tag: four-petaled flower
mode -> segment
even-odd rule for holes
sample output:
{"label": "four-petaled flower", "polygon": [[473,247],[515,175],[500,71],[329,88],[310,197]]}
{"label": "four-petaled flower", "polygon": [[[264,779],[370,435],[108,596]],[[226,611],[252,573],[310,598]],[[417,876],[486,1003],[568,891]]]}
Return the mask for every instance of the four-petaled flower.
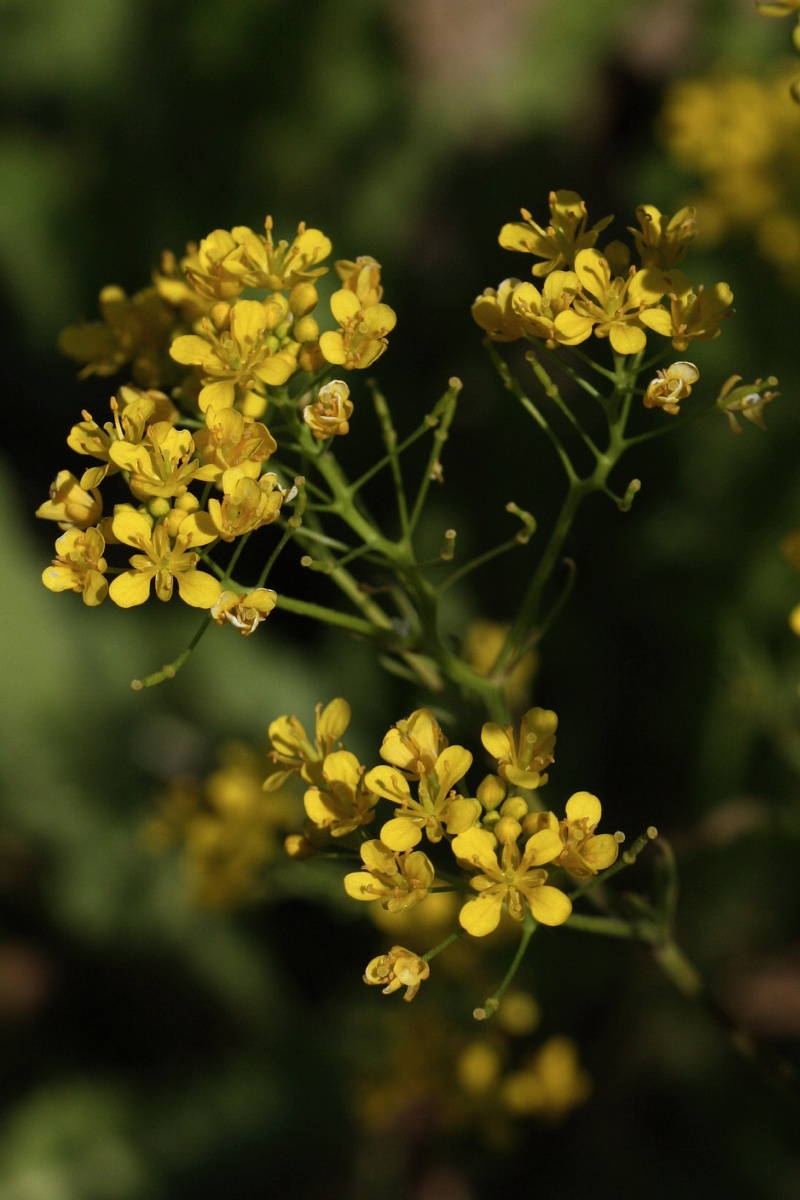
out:
{"label": "four-petaled flower", "polygon": [[699,380],[699,371],[693,363],[682,361],[673,363],[667,368],[658,370],[655,378],[649,383],[643,397],[643,405],[648,408],[658,407],[668,414],[678,415],[680,402],[689,396],[693,385]]}
{"label": "four-petaled flower", "polygon": [[184,515],[173,538],[165,522],[154,526],[146,516],[130,507],[119,506],[112,523],[113,534],[117,540],[139,550],[130,559],[131,569],[117,576],[110,584],[109,596],[119,607],[128,608],[144,603],[149,596],[151,582],[155,583],[156,596],[163,601],[170,600],[176,581],[181,600],[193,607],[210,609],[219,598],[221,588],[217,579],[196,567],[200,557],[193,548],[215,541],[218,533],[206,513]]}
{"label": "four-petaled flower", "polygon": [[107,566],[103,553],[105,548],[104,538],[97,528],[85,529],[73,528],[68,530],[57,539],[55,545],[57,556],[49,567],[45,568],[41,578],[45,587],[54,592],[71,591],[81,593],[84,603],[91,608],[99,605],[108,593],[108,585],[104,576]]}
{"label": "four-petaled flower", "polygon": [[361,856],[365,870],[346,874],[344,881],[345,890],[352,899],[363,901],[380,901],[383,908],[390,912],[399,912],[414,906],[426,898],[434,880],[434,869],[428,857],[421,851],[413,851],[400,854],[394,852],[380,840],[370,840],[361,845]]}
{"label": "four-petaled flower", "polygon": [[486,936],[497,928],[504,907],[515,920],[522,921],[527,907],[537,922],[552,926],[563,924],[571,914],[572,905],[565,893],[546,883],[548,876],[542,866],[555,860],[562,851],[562,841],[557,831],[548,828],[538,831],[526,841],[522,854],[514,841],[503,844],[498,860],[496,840],[486,829],[473,828],[453,839],[452,848],[458,861],[467,868],[476,868],[481,872],[471,880],[471,886],[480,893],[476,898],[467,901],[460,911],[459,920],[464,930],[476,937]]}
{"label": "four-petaled flower", "polygon": [[280,716],[269,725],[268,733],[272,747],[271,758],[276,767],[268,776],[264,785],[266,790],[275,790],[292,774],[298,774],[307,783],[325,786],[321,766],[342,737],[350,722],[351,710],[349,705],[343,698],[336,698],[323,708],[322,704],[317,705],[315,711],[315,739],[312,744],[301,722],[294,716]]}
{"label": "four-petaled flower", "polygon": [[328,830],[333,837],[341,837],[372,821],[378,797],[369,790],[364,778],[364,770],[355,755],[345,749],[327,754],[322,765],[322,785],[309,787],[304,796],[304,805],[308,818],[318,827]]}
{"label": "four-petaled flower", "polygon": [[383,994],[391,994],[404,986],[406,990],[403,999],[410,1002],[418,992],[422,982],[430,976],[430,965],[421,957],[401,946],[393,946],[388,953],[372,959],[365,969],[364,982],[368,984],[382,986]]}
{"label": "four-petaled flower", "polygon": [[230,624],[244,636],[250,636],[274,608],[277,601],[277,595],[273,589],[258,588],[249,592],[239,593],[228,590],[223,591],[211,609],[211,615],[216,624],[221,626],[226,623]]}
{"label": "four-petaled flower", "polygon": [[483,725],[481,739],[485,748],[498,762],[498,774],[512,786],[528,789],[535,789],[546,783],[548,777],[544,772],[553,761],[558,719],[554,711],[535,707],[528,710],[522,718],[518,742],[514,741],[513,727],[490,722]]}

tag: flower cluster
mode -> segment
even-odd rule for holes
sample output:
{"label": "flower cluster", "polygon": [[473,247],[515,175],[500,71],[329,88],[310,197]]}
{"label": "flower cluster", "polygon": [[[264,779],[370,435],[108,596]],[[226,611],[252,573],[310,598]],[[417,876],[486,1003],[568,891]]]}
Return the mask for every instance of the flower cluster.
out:
{"label": "flower cluster", "polygon": [[[471,795],[464,780],[474,760],[468,749],[449,743],[432,711],[419,708],[388,730],[379,751],[384,763],[368,769],[340,743],[350,721],[350,707],[339,698],[317,710],[313,740],[296,717],[282,716],[269,726],[273,765],[264,786],[268,791],[280,787],[292,774],[303,780],[306,821],[303,833],[287,838],[287,851],[298,860],[337,846],[343,858],[355,856],[356,848],[345,841],[353,833],[365,838],[361,828],[379,822],[378,836],[356,842],[360,868],[344,875],[344,889],[352,900],[379,904],[388,914],[402,914],[442,891],[461,895],[459,925],[471,936],[481,938],[496,930],[504,913],[521,923],[528,913],[537,923],[558,927],[570,918],[573,903],[563,886],[571,880],[585,882],[616,862],[620,835],[596,833],[601,816],[601,802],[589,792],[577,792],[567,802],[563,818],[544,808],[536,794],[548,780],[547,769],[554,759],[557,717],[552,711],[536,707],[525,712],[518,730],[489,721],[482,727],[481,742],[495,766]],[[368,963],[364,979],[390,993],[405,987],[405,998],[411,1000],[429,974],[428,959],[399,944]],[[381,800],[393,806],[385,819]]]}
{"label": "flower cluster", "polygon": [[[66,439],[71,449],[92,462],[79,474],[61,470],[36,515],[60,525],[55,558],[42,577],[48,590],[78,592],[89,607],[97,606],[107,597],[124,609],[145,603],[153,586],[157,598],[168,601],[175,589],[187,605],[209,611],[214,621],[249,635],[277,604],[276,592],[264,586],[271,559],[253,588],[236,584],[231,575],[244,541],[264,526],[288,527],[284,507],[297,497],[298,480],[284,458],[347,431],[353,407],[346,382],[329,378],[335,368],[347,371],[368,368],[384,352],[396,315],[382,300],[379,264],[369,257],[335,263],[340,285],[329,301],[335,328],[323,332],[315,314],[320,300],[315,281],[326,272],[332,242],[320,231],[300,225],[293,241],[275,241],[269,216],[262,235],[245,226],[213,231],[179,261],[166,254],[151,286],[129,298],[119,287],[105,287],[100,296],[100,319],[66,329],[60,348],[82,365],[81,375],[110,375],[127,366],[133,378],[110,399],[110,420],[98,421],[87,411]],[[222,565],[211,559],[212,550],[239,543]],[[281,422],[281,447],[263,418]],[[122,565],[109,567],[110,553],[122,548]]]}
{"label": "flower cluster", "polygon": [[219,749],[214,770],[203,778],[190,775],[171,781],[159,801],[157,811],[143,830],[148,848],[159,852],[177,844],[182,848],[193,901],[202,907],[232,909],[258,893],[265,867],[279,852],[282,836],[297,822],[297,801],[284,790],[265,797],[262,784],[265,767],[264,755],[242,742],[230,742]]}
{"label": "flower cluster", "polygon": [[609,216],[589,227],[586,204],[576,192],[562,190],[549,193],[550,221],[544,226],[537,223],[526,209],[521,210],[522,220],[504,225],[498,239],[503,248],[533,256],[532,276],[543,279],[542,286],[515,278],[506,279],[497,289],[487,288],[471,306],[474,319],[493,341],[508,342],[523,338],[543,341],[549,349],[579,345],[590,337],[607,338],[617,355],[636,355],[645,349],[648,331],[670,340],[673,348],[683,352],[692,341],[714,339],[720,332],[720,324],[732,306],[733,295],[727,283],[696,287],[678,265],[684,258],[696,231],[695,210],[688,206],[669,218],[652,205],[641,205],[636,211],[638,227],[629,227],[634,245],[612,240],[602,251],[596,247],[599,236],[613,218]]}
{"label": "flower cluster", "polygon": [[[663,139],[674,160],[700,180],[693,190],[692,204],[696,210],[703,245],[714,246],[737,234],[752,235],[760,255],[796,287],[800,278],[800,197],[797,182],[800,165],[800,108],[787,95],[797,71],[796,65],[770,79],[743,73],[728,73],[680,80],[668,89],[660,120]],[[760,6],[762,11],[783,9],[787,14],[796,4]]]}

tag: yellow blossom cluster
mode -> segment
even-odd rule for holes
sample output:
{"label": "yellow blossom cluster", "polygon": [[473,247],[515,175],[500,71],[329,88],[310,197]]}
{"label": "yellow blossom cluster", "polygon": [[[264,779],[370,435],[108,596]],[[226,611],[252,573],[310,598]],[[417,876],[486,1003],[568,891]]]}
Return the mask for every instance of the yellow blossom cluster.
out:
{"label": "yellow blossom cluster", "polygon": [[[788,95],[798,68],[791,66],[770,79],[742,72],[710,75],[678,81],[668,89],[660,119],[663,140],[676,163],[700,179],[692,199],[704,245],[713,246],[738,233],[752,236],[760,254],[790,283],[800,286],[800,108]],[[762,6],[790,12],[790,4]]]}
{"label": "yellow blossom cluster", "polygon": [[356,1114],[372,1130],[392,1130],[421,1112],[447,1132],[469,1132],[497,1149],[508,1146],[519,1134],[523,1123],[534,1120],[551,1126],[560,1123],[589,1098],[593,1083],[581,1063],[575,1042],[560,1034],[534,1043],[538,1015],[535,1002],[527,993],[509,990],[492,1029],[483,1028],[479,1034],[467,1036],[439,1008],[418,1006],[416,1012],[398,1012],[389,1032],[390,1071],[369,1063],[354,1075]]}
{"label": "yellow blossom cluster", "polygon": [[172,781],[160,799],[157,812],[145,827],[144,837],[151,850],[162,851],[176,844],[182,847],[193,901],[204,907],[231,909],[258,894],[264,868],[279,852],[282,835],[296,823],[298,816],[296,800],[285,791],[266,797],[262,786],[265,764],[265,756],[242,742],[230,742],[219,749],[215,769],[203,778],[190,776]]}
{"label": "yellow blossom cluster", "polygon": [[[570,918],[573,903],[564,887],[571,880],[585,882],[612,865],[618,856],[619,835],[596,833],[601,816],[601,801],[589,792],[577,792],[568,799],[563,818],[544,808],[537,794],[548,780],[547,769],[553,761],[558,721],[555,712],[534,706],[525,713],[518,730],[489,721],[481,730],[482,747],[495,764],[472,795],[464,781],[474,759],[467,748],[449,743],[431,709],[419,708],[388,730],[379,749],[383,763],[369,769],[340,743],[350,721],[350,707],[342,698],[317,708],[313,739],[295,716],[281,716],[268,727],[273,761],[264,786],[268,791],[282,786],[291,775],[303,781],[306,821],[303,832],[286,839],[289,855],[301,860],[337,843],[344,857],[358,855],[360,869],[349,871],[343,879],[346,894],[355,901],[378,902],[388,914],[401,914],[443,891],[461,896],[458,922],[464,931],[478,939],[495,931],[504,912],[520,923],[529,914],[538,923],[558,927]],[[367,965],[364,979],[389,994],[404,987],[406,999],[412,999],[430,972],[427,959],[399,944]],[[379,821],[379,836],[365,839],[361,828]],[[381,800],[393,806],[387,819],[382,816]],[[360,836],[351,848],[344,839],[355,833]]]}
{"label": "yellow blossom cluster", "polygon": [[[268,565],[253,588],[237,585],[230,575],[244,540],[266,525],[287,526],[284,508],[297,494],[295,473],[285,456],[348,432],[353,407],[347,383],[330,374],[370,367],[385,349],[396,315],[382,300],[379,263],[369,257],[335,262],[340,285],[329,301],[336,328],[323,332],[315,313],[320,299],[316,285],[332,247],[327,235],[301,224],[293,241],[275,241],[269,216],[262,235],[245,226],[213,231],[179,261],[166,253],[150,287],[129,297],[118,287],[105,287],[100,295],[100,319],[64,330],[61,349],[82,365],[81,375],[109,376],[127,367],[133,377],[110,398],[110,419],[99,422],[86,410],[67,438],[70,449],[92,462],[79,473],[61,470],[36,515],[60,525],[55,557],[41,577],[48,590],[78,592],[89,607],[98,606],[107,596],[122,609],[144,604],[153,588],[158,599],[169,600],[175,588],[186,605],[209,611],[214,621],[250,635],[276,605],[276,593],[265,585]],[[262,419],[269,412],[282,423],[281,447]],[[219,564],[210,554],[236,541],[240,545]],[[122,553],[122,565],[108,565],[118,546]]]}
{"label": "yellow blossom cluster", "polygon": [[561,190],[549,193],[550,218],[546,225],[539,225],[525,208],[521,210],[522,220],[503,225],[498,239],[502,248],[532,256],[536,260],[530,270],[535,279],[543,279],[542,285],[509,277],[496,289],[488,288],[475,300],[471,311],[476,322],[493,341],[508,342],[524,338],[543,341],[550,350],[582,344],[591,336],[608,339],[616,354],[633,355],[645,350],[648,331],[669,339],[675,350],[684,351],[692,341],[713,339],[720,334],[720,323],[732,307],[733,294],[726,283],[695,287],[680,267],[696,231],[695,210],[688,206],[669,218],[652,205],[641,205],[636,211],[638,227],[629,227],[633,245],[612,240],[602,251],[597,246],[598,237],[614,218],[607,216],[589,228],[586,204],[576,192]]}

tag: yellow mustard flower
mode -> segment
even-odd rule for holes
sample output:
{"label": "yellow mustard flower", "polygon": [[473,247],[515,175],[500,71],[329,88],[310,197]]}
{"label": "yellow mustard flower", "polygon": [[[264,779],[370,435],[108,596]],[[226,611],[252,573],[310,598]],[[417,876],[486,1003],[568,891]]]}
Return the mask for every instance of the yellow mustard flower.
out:
{"label": "yellow mustard flower", "polygon": [[81,593],[85,605],[92,607],[99,605],[108,593],[108,584],[104,577],[108,565],[104,557],[105,542],[103,536],[97,528],[81,529],[72,527],[58,538],[55,544],[57,556],[41,575],[44,586],[53,592],[72,591]]}
{"label": "yellow mustard flower", "polygon": [[101,289],[98,305],[103,320],[68,327],[62,333],[57,344],[61,352],[85,365],[79,373],[80,378],[96,375],[103,376],[114,374],[127,363],[131,363],[131,374],[135,383],[146,388],[160,386],[165,370],[169,370],[169,360],[166,353],[170,338],[176,326],[176,314],[154,287],[145,288],[129,298],[121,287],[110,285]]}
{"label": "yellow mustard flower", "polygon": [[163,393],[153,389],[145,391],[125,384],[110,401],[112,420],[101,427],[87,411],[82,412],[84,420],[73,426],[66,443],[79,454],[99,459],[102,465],[85,471],[80,482],[82,488],[89,489],[99,486],[107,475],[114,475],[121,468],[110,459],[110,448],[115,441],[124,441],[136,446],[145,437],[148,424],[164,421],[174,425],[178,414],[170,399]]}
{"label": "yellow mustard flower", "polygon": [[383,995],[389,995],[405,986],[404,1001],[411,1001],[417,994],[422,982],[430,976],[430,966],[424,959],[402,946],[393,946],[389,952],[372,959],[367,966],[363,977],[366,984],[382,986]]}
{"label": "yellow mustard flower", "polygon": [[232,541],[236,538],[277,520],[284,497],[278,478],[274,473],[266,473],[256,480],[250,477],[244,467],[238,465],[223,472],[220,482],[223,494],[221,502],[213,497],[208,500],[208,513],[220,538],[225,541]]}
{"label": "yellow mustard flower", "polygon": [[448,741],[432,712],[426,708],[412,711],[409,717],[398,721],[383,738],[380,750],[381,757],[390,764],[398,768],[410,778],[420,778],[432,771],[439,756],[448,745]]}
{"label": "yellow mustard flower", "polygon": [[119,468],[127,473],[128,488],[138,500],[146,501],[154,497],[168,498],[181,496],[193,480],[208,480],[214,477],[214,468],[202,465],[195,455],[195,443],[189,430],[178,430],[170,422],[162,421],[148,426],[144,439],[135,445],[127,441],[116,440],[109,446],[109,458]]}
{"label": "yellow mustard flower", "polygon": [[664,216],[655,206],[647,204],[637,207],[636,212],[640,228],[628,227],[633,236],[643,267],[657,267],[665,272],[673,268],[686,256],[690,244],[697,232],[696,209],[692,206],[685,206],[671,217]]}
{"label": "yellow mustard flower", "polygon": [[588,1099],[592,1089],[591,1079],[580,1066],[576,1046],[571,1039],[557,1035],[549,1039],[520,1070],[509,1074],[503,1080],[500,1091],[500,1101],[512,1113],[519,1116],[535,1116],[550,1122],[562,1121],[570,1112]]}
{"label": "yellow mustard flower", "polygon": [[321,767],[322,785],[308,788],[303,796],[306,814],[316,827],[328,830],[333,837],[341,837],[372,821],[378,797],[370,789],[364,778],[364,770],[355,755],[344,749],[327,754]]}
{"label": "yellow mustard flower", "polygon": [[544,340],[549,349],[554,349],[559,345],[576,345],[588,338],[592,330],[592,321],[577,322],[565,316],[572,304],[579,289],[578,278],[574,271],[553,270],[544,279],[541,294],[532,283],[522,283],[516,290],[512,299],[512,309],[522,325],[524,333]]}
{"label": "yellow mustard flower", "polygon": [[413,799],[406,776],[391,765],[374,767],[366,776],[366,783],[370,790],[398,805],[399,813],[381,828],[381,839],[391,850],[404,851],[419,843],[424,831],[431,842],[441,842],[444,826],[450,834],[460,834],[474,824],[480,815],[480,803],[476,800],[458,796],[454,791],[454,786],[467,772],[472,762],[472,754],[461,746],[453,745],[442,750],[429,769],[418,777],[418,800]]}
{"label": "yellow mustard flower", "polygon": [[327,331],[319,338],[319,347],[326,361],[350,369],[365,369],[374,363],[388,346],[387,335],[396,325],[396,314],[388,305],[381,303],[372,304],[363,309],[357,294],[346,287],[333,293],[330,302],[331,312],[340,326],[340,331]]}
{"label": "yellow mustard flower", "polygon": [[262,463],[269,459],[277,448],[277,444],[264,423],[248,419],[244,413],[233,407],[210,404],[205,411],[205,428],[194,433],[194,443],[205,467],[215,467],[216,474],[203,477],[216,480],[229,468],[240,467],[255,480],[259,477]]}
{"label": "yellow mustard flower", "polygon": [[577,251],[595,246],[598,235],[614,218],[609,216],[596,223],[590,230],[586,229],[588,216],[585,202],[574,191],[560,190],[549,194],[550,222],[545,229],[536,223],[527,209],[521,209],[522,221],[505,224],[500,232],[499,243],[503,248],[528,253],[546,261],[533,265],[532,273],[537,276],[543,276],[557,268],[573,268]]}
{"label": "yellow mustard flower", "polygon": [[258,588],[248,592],[238,593],[228,590],[222,591],[218,599],[211,609],[211,615],[216,624],[221,626],[226,623],[230,624],[244,636],[250,636],[262,622],[273,610],[277,601],[277,594],[273,589]]}
{"label": "yellow mustard flower", "polygon": [[[472,620],[466,629],[463,642],[463,654],[466,661],[480,675],[487,678],[492,676],[495,663],[506,639],[510,625],[487,620]],[[503,685],[507,701],[512,711],[520,711],[528,695],[531,681],[538,667],[538,656],[535,649],[531,649],[522,656],[509,671],[503,671]]]}
{"label": "yellow mustard flower", "polygon": [[217,532],[207,514],[185,514],[175,536],[171,537],[164,523],[157,524],[154,529],[147,517],[130,507],[119,506],[112,522],[113,533],[117,540],[140,551],[130,558],[131,569],[113,579],[109,588],[109,596],[119,607],[128,608],[144,603],[149,595],[151,582],[155,583],[156,596],[163,601],[170,600],[176,581],[181,600],[193,607],[210,609],[219,598],[221,587],[217,580],[195,566],[200,559],[194,548],[216,540]]}
{"label": "yellow mustard flower", "polygon": [[579,294],[573,302],[573,308],[558,315],[557,324],[562,335],[579,340],[591,328],[597,337],[608,337],[614,351],[625,355],[639,353],[646,346],[646,335],[641,323],[647,309],[658,303],[667,288],[666,278],[657,268],[630,269],[629,275],[612,277],[610,265],[604,256],[594,249],[584,249],[575,256],[575,271],[579,284]]}
{"label": "yellow mustard flower", "polygon": [[102,513],[102,499],[98,488],[92,488],[90,493],[81,487],[76,477],[70,471],[64,470],[59,472],[49,490],[49,500],[40,505],[35,514],[39,518],[58,521],[60,528],[65,530],[74,527],[85,529],[97,523]]}
{"label": "yellow mustard flower", "polygon": [[691,394],[692,386],[699,380],[699,370],[693,363],[682,361],[673,363],[667,368],[658,370],[655,378],[648,384],[643,397],[643,405],[648,408],[658,407],[668,414],[678,415],[680,402]]}
{"label": "yellow mustard flower", "polygon": [[296,359],[281,349],[274,333],[275,325],[268,303],[244,299],[237,302],[230,311],[228,328],[218,331],[210,319],[204,318],[201,323],[202,334],[191,334],[177,337],[170,347],[171,357],[179,363],[199,367],[205,387],[201,391],[200,406],[204,411],[210,403],[217,407],[233,407],[236,399],[236,387],[246,391],[260,383],[271,387],[285,384],[296,368]]}
{"label": "yellow mustard flower", "polygon": [[382,301],[383,289],[380,282],[381,266],[372,256],[359,256],[355,261],[347,260],[338,260],[334,265],[343,286],[356,294],[363,309]]}
{"label": "yellow mustard flower", "polygon": [[549,828],[541,830],[528,839],[521,854],[515,841],[505,841],[498,860],[495,837],[487,830],[474,827],[453,840],[452,849],[459,862],[466,867],[481,871],[471,881],[471,886],[480,893],[476,898],[467,901],[460,911],[459,920],[464,930],[476,937],[486,936],[497,928],[504,907],[515,920],[522,921],[527,906],[535,920],[546,925],[555,926],[565,923],[572,910],[570,899],[560,890],[547,884],[547,873],[542,866],[555,860],[562,851],[562,842],[557,832]]}
{"label": "yellow mustard flower", "polygon": [[334,749],[350,723],[351,711],[349,704],[343,698],[336,698],[323,708],[322,704],[317,705],[315,711],[315,738],[313,744],[301,723],[295,716],[280,716],[269,725],[268,733],[272,748],[270,757],[274,766],[263,785],[267,791],[279,787],[291,774],[298,774],[308,784],[324,785],[322,766],[325,759]]}
{"label": "yellow mustard flower", "polygon": [[[572,794],[565,807],[566,818],[556,824],[563,844],[563,849],[554,862],[575,879],[587,879],[610,866],[617,860],[619,844],[614,835],[594,833],[602,815],[601,803],[598,798],[590,793],[583,791]],[[555,814],[549,814],[554,821]]]}
{"label": "yellow mustard flower", "polygon": [[733,375],[724,384],[716,402],[717,407],[724,411],[728,419],[732,432],[738,434],[742,431],[737,419],[737,413],[766,432],[767,428],[763,416],[763,409],[765,405],[778,397],[779,393],[774,390],[778,382],[775,376],[770,376],[765,380],[758,379],[753,383],[741,383],[741,376]]}
{"label": "yellow mustard flower", "polygon": [[196,248],[192,248],[182,263],[186,281],[197,294],[207,300],[229,301],[239,296],[245,287],[257,287],[252,270],[243,259],[245,251],[241,240],[237,240],[230,231],[216,229],[204,238]]}
{"label": "yellow mustard flower", "polygon": [[353,404],[349,397],[350,393],[346,383],[339,380],[333,380],[323,386],[319,391],[315,399],[303,409],[303,419],[316,440],[323,440],[336,435],[346,435],[349,431],[349,420],[353,411]]}
{"label": "yellow mustard flower", "polygon": [[487,288],[476,299],[471,308],[473,319],[488,335],[491,340],[502,343],[514,341],[520,339],[524,332],[522,323],[513,306],[514,295],[521,282],[518,278],[510,278],[503,281],[497,289]]}
{"label": "yellow mustard flower", "polygon": [[728,284],[721,282],[706,288],[700,285],[695,294],[689,280],[684,273],[677,269],[669,272],[665,288],[670,302],[669,310],[662,307],[651,307],[641,312],[639,318],[642,324],[665,337],[671,338],[673,348],[678,351],[685,351],[692,340],[711,340],[720,335],[720,322],[732,312],[733,294]]}
{"label": "yellow mustard flower", "polygon": [[299,815],[296,798],[282,792],[265,797],[261,784],[264,768],[263,755],[241,741],[224,744],[217,752],[217,767],[203,779],[188,778],[171,781],[159,800],[157,812],[147,823],[143,832],[147,848],[159,853],[174,845],[182,846],[194,902],[205,907],[232,909],[257,896],[263,867],[279,853],[283,833],[298,823]]}
{"label": "yellow mustard flower", "polygon": [[522,718],[519,739],[515,741],[512,727],[490,722],[484,724],[481,734],[481,741],[487,751],[497,760],[499,776],[513,786],[529,789],[540,788],[547,780],[546,769],[553,761],[558,719],[554,711],[535,707],[528,710]]}
{"label": "yellow mustard flower", "polygon": [[347,874],[344,879],[345,890],[352,899],[363,901],[379,901],[388,912],[398,912],[414,906],[426,898],[434,880],[434,869],[428,857],[422,851],[413,851],[397,854],[378,839],[364,842],[360,849],[365,870]]}
{"label": "yellow mustard flower", "polygon": [[252,272],[253,286],[278,291],[287,291],[301,283],[315,279],[326,273],[328,268],[317,265],[331,253],[332,245],[329,238],[318,229],[308,229],[302,221],[298,226],[297,234],[291,243],[284,240],[274,243],[272,233],[273,225],[272,216],[267,216],[265,223],[265,236],[259,235],[246,227],[236,227],[231,231],[234,239],[242,245],[244,261]]}

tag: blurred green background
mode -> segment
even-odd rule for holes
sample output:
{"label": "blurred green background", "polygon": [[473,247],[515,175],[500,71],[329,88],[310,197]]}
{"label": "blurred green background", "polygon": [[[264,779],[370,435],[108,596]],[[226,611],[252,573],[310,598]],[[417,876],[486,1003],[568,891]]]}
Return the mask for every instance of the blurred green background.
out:
{"label": "blurred green background", "polygon": [[[224,9],[209,0],[0,0],[0,288],[4,422],[0,797],[0,1200],[218,1200],[219,1196],[470,1200],[524,1189],[603,1197],[743,1196],[791,1200],[800,1193],[797,1107],[738,1057],[721,1027],[674,992],[641,950],[567,933],[543,942],[526,977],[543,1006],[543,1033],[571,1033],[595,1084],[589,1102],[561,1125],[521,1124],[501,1153],[483,1116],[452,1128],[434,1104],[419,1103],[383,1129],[359,1119],[358,1095],[375,1072],[393,1088],[387,1026],[401,1005],[364,988],[358,975],[385,940],[347,910],[325,907],[282,867],[269,902],[232,916],[193,908],[179,859],[148,855],[139,832],[165,779],[207,768],[224,737],[260,738],[281,711],[309,720],[318,699],[370,697],[347,745],[372,760],[384,729],[423,700],[382,675],[365,648],[275,617],[251,640],[211,635],[173,683],[135,695],[128,682],[175,656],[194,630],[194,618],[173,608],[86,611],[77,596],[52,596],[39,583],[54,531],[32,517],[57,471],[72,462],[63,440],[82,408],[104,412],[108,381],[78,382],[53,347],[63,325],[94,316],[100,286],[144,287],[162,251],[240,222],[259,228],[267,211],[287,237],[301,219],[331,235],[336,257],[375,256],[399,324],[376,373],[401,429],[412,428],[456,373],[466,385],[432,525],[454,524],[473,550],[507,534],[502,506],[512,497],[546,525],[559,503],[559,474],[494,379],[468,308],[475,294],[525,267],[497,247],[497,231],[525,205],[541,222],[551,188],[578,190],[595,220],[614,211],[618,236],[644,201],[671,213],[703,185],[669,156],[657,117],[672,81],[718,71],[776,77],[784,70],[790,25],[757,17],[748,1],[391,0],[236,0]],[[696,355],[716,387],[729,375],[780,377],[782,399],[767,409],[768,435],[750,426],[735,439],[721,417],[644,448],[622,468],[645,484],[627,516],[598,500],[582,518],[570,548],[580,567],[570,606],[547,643],[534,697],[561,717],[553,801],[584,787],[600,794],[611,825],[635,836],[651,823],[673,839],[682,864],[681,940],[723,1002],[768,1048],[796,1061],[800,1021],[799,648],[786,623],[800,586],[778,545],[800,522],[797,332],[800,287],[775,269],[746,230],[692,255],[692,278],[731,283],[736,321]],[[457,633],[473,615],[507,620],[514,606],[490,570],[452,614]],[[470,1037],[471,1010],[484,996],[467,982],[444,993],[456,1037]],[[363,421],[342,456],[368,453],[373,429],[364,394]],[[800,169],[783,146],[786,186],[800,214]],[[508,567],[521,588],[532,558]]]}

